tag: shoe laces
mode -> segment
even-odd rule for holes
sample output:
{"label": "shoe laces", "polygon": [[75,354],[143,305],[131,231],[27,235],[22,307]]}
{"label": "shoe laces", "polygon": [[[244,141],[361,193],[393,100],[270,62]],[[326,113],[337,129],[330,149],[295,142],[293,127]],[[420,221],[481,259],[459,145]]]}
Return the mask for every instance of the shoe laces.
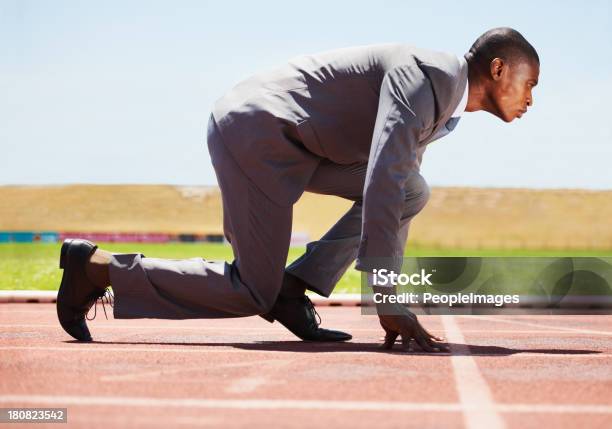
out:
{"label": "shoe laces", "polygon": [[102,306],[106,319],[108,320],[107,312],[106,311],[105,304],[109,304],[111,308],[114,308],[114,296],[112,292],[109,288],[106,288],[104,292],[100,294],[95,294],[90,302],[94,309],[94,313],[93,317],[89,318],[90,309],[86,315],[86,319],[90,321],[96,318],[97,312],[97,305],[98,301],[101,301]]}
{"label": "shoe laces", "polygon": [[309,310],[316,321],[317,327],[320,326],[321,322],[321,318],[319,314],[316,310],[314,305],[308,296],[304,295],[306,296],[304,296],[307,302]]}

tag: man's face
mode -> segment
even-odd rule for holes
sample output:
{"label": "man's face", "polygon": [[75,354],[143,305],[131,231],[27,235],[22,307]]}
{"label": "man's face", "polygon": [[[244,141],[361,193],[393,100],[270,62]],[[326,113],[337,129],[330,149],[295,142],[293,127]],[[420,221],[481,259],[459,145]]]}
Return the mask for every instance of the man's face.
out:
{"label": "man's face", "polygon": [[537,62],[519,61],[512,63],[504,62],[497,59],[491,63],[491,75],[493,79],[491,90],[491,99],[497,110],[496,115],[506,122],[510,122],[516,118],[520,118],[533,103],[532,89],[537,85],[539,74],[539,65]]}

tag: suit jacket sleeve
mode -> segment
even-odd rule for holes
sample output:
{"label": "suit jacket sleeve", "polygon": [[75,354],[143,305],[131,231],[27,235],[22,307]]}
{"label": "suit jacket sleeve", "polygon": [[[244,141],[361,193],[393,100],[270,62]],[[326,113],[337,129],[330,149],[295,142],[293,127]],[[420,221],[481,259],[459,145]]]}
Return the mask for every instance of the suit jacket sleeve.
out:
{"label": "suit jacket sleeve", "polygon": [[370,271],[374,268],[385,268],[396,272],[400,271],[403,258],[403,241],[398,238],[400,224],[405,198],[405,185],[409,175],[419,171],[419,162],[417,152],[420,134],[425,125],[433,123],[434,109],[434,98],[430,81],[417,66],[400,66],[388,71],[382,82],[377,115],[370,152],[364,190],[362,236],[355,269],[363,271]]}

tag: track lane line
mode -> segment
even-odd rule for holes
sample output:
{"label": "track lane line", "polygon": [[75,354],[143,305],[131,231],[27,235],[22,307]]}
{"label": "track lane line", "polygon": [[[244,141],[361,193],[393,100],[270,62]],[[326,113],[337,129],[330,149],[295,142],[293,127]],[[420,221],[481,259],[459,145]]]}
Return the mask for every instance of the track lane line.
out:
{"label": "track lane line", "polygon": [[467,429],[481,428],[486,429],[501,429],[507,427],[498,412],[489,388],[474,359],[471,355],[469,348],[465,343],[465,339],[453,316],[443,314],[442,320],[446,333],[446,338],[451,344],[451,360],[456,387],[463,413],[465,425]]}
{"label": "track lane line", "polygon": [[[158,407],[220,409],[277,410],[286,409],[352,411],[388,411],[411,412],[433,411],[448,412],[461,412],[474,407],[456,403],[403,402],[363,401],[313,400],[300,399],[290,400],[268,399],[226,399],[137,397],[113,396],[35,395],[0,395],[0,404],[28,404],[68,406],[86,406],[90,405],[101,406],[108,405],[130,407],[145,407],[149,408]],[[493,409],[500,413],[551,413],[574,414],[612,414],[612,405],[534,404],[508,403],[506,404],[494,404]]]}

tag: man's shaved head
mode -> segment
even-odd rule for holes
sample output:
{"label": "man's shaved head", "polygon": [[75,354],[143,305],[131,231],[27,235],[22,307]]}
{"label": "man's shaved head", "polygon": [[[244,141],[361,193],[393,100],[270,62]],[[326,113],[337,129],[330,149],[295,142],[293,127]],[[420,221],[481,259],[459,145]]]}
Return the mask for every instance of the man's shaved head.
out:
{"label": "man's shaved head", "polygon": [[468,99],[467,111],[485,110],[508,122],[520,117],[527,112],[528,107],[533,105],[533,97],[532,90],[538,83],[540,68],[539,56],[533,46],[517,31],[511,28],[503,27],[492,29],[481,35],[473,44],[465,57],[468,63],[469,94]]}
{"label": "man's shaved head", "polygon": [[515,64],[523,62],[529,62],[539,65],[539,57],[533,46],[517,31],[508,27],[501,27],[489,30],[480,36],[473,44],[465,56],[468,61],[474,65],[476,71],[480,74],[488,74],[491,61],[496,58],[500,58],[506,62]]}

